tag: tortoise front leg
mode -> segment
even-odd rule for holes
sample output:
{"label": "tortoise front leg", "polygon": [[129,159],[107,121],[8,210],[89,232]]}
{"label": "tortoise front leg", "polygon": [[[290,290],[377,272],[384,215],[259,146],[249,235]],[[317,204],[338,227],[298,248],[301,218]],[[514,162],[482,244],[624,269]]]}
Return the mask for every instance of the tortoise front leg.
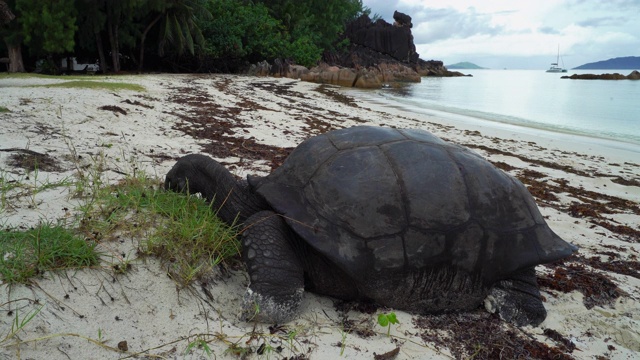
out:
{"label": "tortoise front leg", "polygon": [[546,317],[546,313],[537,284],[535,272],[535,267],[530,267],[514,274],[508,279],[500,281],[493,286],[488,295],[484,301],[485,307],[489,312],[497,312],[503,320],[513,323],[517,326],[521,326],[528,325],[537,326],[544,321]]}
{"label": "tortoise front leg", "polygon": [[271,211],[260,211],[245,221],[247,226],[242,236],[242,255],[247,267],[250,279],[250,284],[243,300],[243,317],[248,321],[254,320],[262,322],[285,323],[294,317],[301,302],[304,289],[304,273],[302,264],[292,245],[296,237],[282,218],[277,214]]}

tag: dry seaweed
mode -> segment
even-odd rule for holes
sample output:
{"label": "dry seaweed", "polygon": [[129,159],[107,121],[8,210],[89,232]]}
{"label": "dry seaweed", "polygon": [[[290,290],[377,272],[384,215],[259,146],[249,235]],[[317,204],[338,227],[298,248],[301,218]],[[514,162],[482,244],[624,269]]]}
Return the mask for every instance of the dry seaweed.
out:
{"label": "dry seaweed", "polygon": [[349,317],[348,313],[353,310],[359,312],[370,315],[375,313],[380,308],[377,304],[370,302],[354,302],[338,300],[334,302],[334,307],[338,313],[340,318],[340,325],[344,332],[351,334],[355,334],[362,338],[368,338],[373,336],[377,333],[373,329],[374,326],[372,318],[368,316],[355,321]]}
{"label": "dry seaweed", "polygon": [[[584,295],[583,303],[588,310],[596,306],[613,306],[617,298],[625,294],[610,278],[601,273],[593,271],[581,264],[563,264],[553,263],[544,265],[554,271],[550,274],[540,274],[538,277],[538,283],[541,289],[545,288],[566,293],[574,291],[578,291]],[[570,258],[570,260],[574,259],[575,257]]]}
{"label": "dry seaweed", "polygon": [[106,105],[98,108],[98,109],[103,110],[110,111],[116,114],[116,115],[119,113],[123,115],[127,115],[127,111],[120,107],[112,105]]}
{"label": "dry seaweed", "polygon": [[557,343],[566,351],[570,353],[574,351],[576,348],[575,344],[557,331],[552,329],[546,328],[543,332],[544,335],[553,340]]}
{"label": "dry seaweed", "polygon": [[[223,107],[211,100],[204,89],[190,83],[189,87],[177,89],[171,100],[177,103],[190,105],[189,110],[184,113],[174,113],[184,121],[173,127],[195,138],[209,140],[203,146],[203,151],[219,158],[239,157],[244,161],[264,160],[269,161],[272,169],[279,167],[292,149],[266,145],[258,143],[254,137],[245,138],[238,136],[235,132],[249,126],[239,121],[238,114],[263,108],[256,103],[249,101],[241,101],[238,107]],[[217,83],[219,87],[228,87],[228,81],[222,81]]]}
{"label": "dry seaweed", "polygon": [[[614,220],[604,217],[603,214],[631,213],[640,215],[640,207],[638,203],[629,200],[584,189],[585,188],[571,186],[566,179],[540,180],[545,175],[529,170],[523,170],[517,175],[518,179],[526,185],[529,191],[539,203],[555,208],[577,218],[588,218],[590,222],[619,235],[619,239],[630,242],[640,242],[640,231],[625,225],[616,223]],[[568,194],[577,200],[568,205],[557,204],[558,198],[555,194]]]}
{"label": "dry seaweed", "polygon": [[15,152],[15,154],[10,154],[8,164],[14,167],[22,168],[26,170],[33,171],[38,170],[50,172],[56,171],[59,172],[63,170],[58,161],[52,156],[26,149],[14,148],[10,148],[6,149],[0,149],[0,151],[11,152]]}
{"label": "dry seaweed", "polygon": [[498,168],[502,169],[503,171],[508,172],[516,169],[518,168],[504,162],[498,161],[491,161],[492,164]]}
{"label": "dry seaweed", "polygon": [[574,168],[573,167],[552,162],[535,159],[531,159],[521,155],[489,147],[488,146],[471,143],[463,144],[465,147],[480,149],[490,154],[494,154],[508,156],[517,158],[528,163],[537,165],[552,169],[561,170],[565,172],[571,173],[582,176],[592,176],[588,173]]}
{"label": "dry seaweed", "polygon": [[626,225],[619,225],[613,224],[611,220],[606,219],[604,220],[592,220],[591,222],[619,235],[621,235],[620,238],[622,240],[635,243],[640,242],[640,230],[630,227]]}
{"label": "dry seaweed", "polygon": [[618,176],[611,180],[611,181],[618,184],[626,186],[633,186],[640,187],[640,181],[633,179],[625,179],[619,176]]}
{"label": "dry seaweed", "polygon": [[323,84],[315,88],[314,90],[328,97],[333,101],[345,105],[352,107],[358,107],[357,103],[352,98],[332,89],[328,86]]}
{"label": "dry seaweed", "polygon": [[400,349],[401,348],[397,347],[396,348],[392,350],[382,354],[378,354],[374,353],[374,360],[391,360],[396,358],[399,353]]}
{"label": "dry seaweed", "polygon": [[568,354],[569,348],[563,343],[558,347],[552,347],[533,338],[519,330],[507,324],[496,316],[482,311],[476,312],[414,317],[414,325],[421,330],[420,337],[427,343],[434,345],[439,348],[447,348],[456,359],[537,359],[574,359]]}
{"label": "dry seaweed", "polygon": [[573,202],[568,208],[569,214],[573,217],[581,218],[586,217],[600,218],[599,214],[592,206],[582,203]]}
{"label": "dry seaweed", "polygon": [[307,115],[304,119],[305,123],[309,126],[307,132],[311,134],[320,134],[337,129],[339,129],[333,126],[330,122],[323,120],[316,114],[314,115]]}
{"label": "dry seaweed", "polygon": [[518,176],[517,178],[526,185],[530,193],[537,199],[548,205],[554,202],[558,202],[558,197],[554,194],[553,189],[547,186],[546,182],[542,182],[534,179]]}
{"label": "dry seaweed", "polygon": [[520,173],[520,177],[523,177],[527,179],[540,179],[548,176],[538,171],[537,171],[529,169],[523,169]]}
{"label": "dry seaweed", "polygon": [[613,272],[619,274],[629,276],[640,279],[640,262],[628,260],[615,260],[619,255],[612,252],[608,252],[604,254],[609,256],[608,261],[602,261],[599,256],[587,257],[589,258],[577,257],[577,258],[581,259],[581,262],[593,268],[605,271]]}
{"label": "dry seaweed", "polygon": [[122,103],[126,103],[130,105],[133,105],[143,107],[149,109],[153,109],[153,106],[148,105],[136,100],[132,101],[133,100],[125,99],[127,100],[123,100]]}

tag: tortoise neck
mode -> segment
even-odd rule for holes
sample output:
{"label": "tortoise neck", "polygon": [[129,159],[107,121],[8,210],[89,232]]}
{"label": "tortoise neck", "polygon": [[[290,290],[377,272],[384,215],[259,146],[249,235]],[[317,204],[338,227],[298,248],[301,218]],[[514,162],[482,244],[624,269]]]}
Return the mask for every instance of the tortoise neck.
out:
{"label": "tortoise neck", "polygon": [[199,169],[200,174],[194,178],[190,178],[190,182],[194,180],[198,182],[197,184],[190,184],[189,187],[193,189],[195,187],[210,204],[213,211],[227,224],[242,224],[248,217],[257,212],[269,208],[266,202],[260,196],[253,192],[246,181],[237,181],[234,177],[224,166],[217,162],[212,160]]}

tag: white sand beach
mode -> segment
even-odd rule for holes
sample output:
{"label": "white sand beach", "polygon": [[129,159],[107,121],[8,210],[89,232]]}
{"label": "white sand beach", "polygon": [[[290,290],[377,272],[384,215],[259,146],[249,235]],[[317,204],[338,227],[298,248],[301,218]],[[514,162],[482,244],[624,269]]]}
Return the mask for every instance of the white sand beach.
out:
{"label": "white sand beach", "polygon": [[[634,145],[469,121],[436,113],[417,113],[369,100],[372,94],[286,79],[222,75],[152,75],[105,77],[100,80],[138,84],[147,89],[142,92],[38,86],[65,82],[65,78],[19,78],[0,76],[0,106],[10,111],[0,113],[0,176],[17,181],[51,182],[74,178],[77,165],[105,159],[104,176],[114,182],[140,169],[161,179],[181,155],[204,152],[227,165],[237,176],[268,174],[284,148],[292,148],[310,136],[330,130],[365,124],[425,129],[446,140],[469,147],[528,185],[549,225],[559,236],[581,248],[578,253],[563,263],[538,266],[539,282],[548,316],[540,326],[518,328],[496,320],[482,309],[466,314],[422,316],[395,310],[400,322],[388,331],[376,324],[377,313],[392,309],[379,309],[373,313],[334,304],[336,300],[306,292],[298,319],[279,328],[240,321],[241,300],[249,280],[242,268],[226,272],[214,271],[207,282],[180,290],[157,259],[136,257],[139,239],[129,238],[98,244],[105,255],[101,268],[45,273],[28,285],[11,285],[0,282],[0,341],[11,330],[17,314],[21,319],[35,309],[43,308],[16,336],[0,344],[0,359],[119,359],[123,358],[184,359],[374,359],[442,359],[497,356],[503,351],[538,358],[592,359],[636,359],[640,351],[640,152]],[[72,218],[79,199],[56,187],[26,197],[12,192],[0,212],[0,228],[31,228],[41,222]],[[58,166],[32,174],[12,164],[11,157],[23,150],[49,155]],[[126,257],[132,268],[122,274],[115,274],[111,266]],[[204,340],[214,354],[208,355],[203,347],[188,348],[196,340]]]}

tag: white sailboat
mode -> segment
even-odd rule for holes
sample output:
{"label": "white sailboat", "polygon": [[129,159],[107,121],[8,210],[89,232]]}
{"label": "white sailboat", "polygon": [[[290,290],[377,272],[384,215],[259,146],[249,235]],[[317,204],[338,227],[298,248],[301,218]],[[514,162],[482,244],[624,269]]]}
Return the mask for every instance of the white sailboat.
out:
{"label": "white sailboat", "polygon": [[568,71],[567,70],[559,66],[560,55],[559,54],[559,46],[558,44],[558,49],[557,58],[555,63],[551,63],[551,67],[545,72],[552,73],[565,73]]}

